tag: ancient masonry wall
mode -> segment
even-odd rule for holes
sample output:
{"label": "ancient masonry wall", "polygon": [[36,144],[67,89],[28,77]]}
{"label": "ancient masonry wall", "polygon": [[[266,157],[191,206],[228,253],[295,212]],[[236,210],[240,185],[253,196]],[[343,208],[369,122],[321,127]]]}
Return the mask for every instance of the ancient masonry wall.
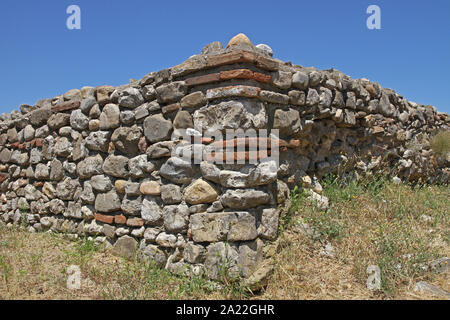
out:
{"label": "ancient masonry wall", "polygon": [[[268,245],[277,239],[280,212],[289,196],[289,189],[296,185],[311,189],[311,195],[326,208],[326,200],[316,179],[331,171],[344,175],[367,173],[382,169],[404,181],[421,179],[433,182],[449,183],[449,160],[435,157],[427,142],[430,136],[438,130],[449,130],[449,117],[432,107],[409,102],[398,94],[366,79],[354,80],[335,70],[324,71],[296,66],[272,58],[271,49],[264,45],[254,46],[240,35],[224,49],[218,41],[206,46],[201,53],[174,67],[146,75],[143,79],[118,87],[85,87],[51,99],[40,100],[35,106],[21,105],[20,110],[0,116],[0,142],[1,224],[25,223],[32,232],[49,230],[68,233],[74,237],[91,236],[96,242],[110,244],[118,255],[131,256],[137,247],[142,256],[176,273],[197,274],[201,272],[216,280],[224,267],[231,274],[248,278],[263,267],[270,251]],[[279,164],[263,153],[257,155],[258,164],[249,164],[252,154],[244,154],[247,164],[218,164],[207,157],[199,164],[175,156],[174,149],[192,148],[187,141],[175,141],[170,138],[175,130],[187,129],[194,136],[202,133],[192,130],[260,129],[279,129]],[[203,138],[199,141],[205,154],[222,145],[220,138]],[[233,139],[235,145],[249,141]],[[259,137],[258,142],[270,141]]]}

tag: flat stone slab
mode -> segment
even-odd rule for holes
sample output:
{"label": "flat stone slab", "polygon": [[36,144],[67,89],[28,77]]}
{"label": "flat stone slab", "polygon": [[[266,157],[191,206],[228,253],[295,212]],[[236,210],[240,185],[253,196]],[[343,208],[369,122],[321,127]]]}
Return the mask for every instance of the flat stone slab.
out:
{"label": "flat stone slab", "polygon": [[200,213],[191,215],[190,219],[190,228],[193,239],[196,242],[205,242],[230,241],[244,241],[253,240],[257,237],[256,220],[254,216],[247,212],[216,212],[214,213]]}

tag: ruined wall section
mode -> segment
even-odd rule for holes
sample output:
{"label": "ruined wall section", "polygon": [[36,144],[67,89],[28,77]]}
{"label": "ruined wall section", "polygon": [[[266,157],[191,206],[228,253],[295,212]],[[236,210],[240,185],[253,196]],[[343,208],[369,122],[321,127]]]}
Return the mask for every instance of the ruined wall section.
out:
{"label": "ruined wall section", "polygon": [[[202,272],[216,280],[224,265],[229,273],[249,278],[267,259],[267,245],[277,238],[280,210],[294,185],[315,189],[312,195],[323,201],[317,179],[331,171],[342,174],[365,173],[385,168],[403,180],[420,179],[448,183],[448,160],[435,157],[426,141],[438,130],[449,130],[449,117],[432,107],[409,102],[397,93],[364,79],[354,80],[335,70],[323,71],[297,66],[274,59],[267,48],[238,44],[224,49],[216,42],[205,47],[202,53],[175,67],[146,75],[143,79],[121,86],[84,87],[54,98],[41,100],[35,106],[21,105],[20,110],[0,116],[0,154],[1,220],[4,224],[25,223],[30,231],[55,231],[68,233],[74,237],[91,236],[95,241],[113,246],[117,255],[130,256],[137,247],[144,257],[176,273],[198,274]],[[214,129],[222,133],[229,129],[277,129],[280,136],[258,137],[258,143],[277,140],[280,161],[263,152],[255,157],[244,153],[245,164],[221,164],[211,160],[211,154],[243,159],[236,151],[217,152],[223,144],[220,137],[213,139],[203,136],[199,144],[203,161],[186,160],[176,154],[193,148],[189,141],[170,139],[174,132],[185,130],[194,137]],[[248,145],[248,140],[233,139],[230,143]]]}

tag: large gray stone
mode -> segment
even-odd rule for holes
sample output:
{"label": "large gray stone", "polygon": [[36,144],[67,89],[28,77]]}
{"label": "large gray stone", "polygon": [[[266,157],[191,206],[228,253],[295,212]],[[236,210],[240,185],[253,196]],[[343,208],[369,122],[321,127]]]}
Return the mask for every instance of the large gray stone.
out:
{"label": "large gray stone", "polygon": [[155,245],[147,245],[142,251],[143,257],[144,259],[149,261],[155,263],[155,265],[161,268],[164,268],[166,264],[167,258],[164,252]]}
{"label": "large gray stone", "polygon": [[95,175],[99,175],[103,173],[102,167],[103,163],[103,161],[102,157],[98,154],[96,156],[92,156],[87,158],[84,160],[79,162],[77,166],[77,172],[78,176],[82,179],[86,179],[90,178]]}
{"label": "large gray stone", "polygon": [[45,182],[42,188],[42,192],[48,197],[51,199],[55,198],[56,194],[56,191],[52,184],[48,182]]}
{"label": "large gray stone", "polygon": [[0,160],[2,163],[6,163],[10,161],[12,153],[9,149],[4,148],[0,153]]}
{"label": "large gray stone", "polygon": [[18,150],[14,150],[16,151],[13,151],[10,160],[10,162],[14,163],[20,166],[24,166],[28,164],[29,160],[29,158],[28,153],[23,153]]}
{"label": "large gray stone", "polygon": [[262,162],[250,169],[248,174],[238,171],[224,170],[220,171],[219,176],[219,183],[223,186],[229,188],[244,188],[265,185],[275,182],[277,178],[278,170],[277,164],[275,160]]}
{"label": "large gray stone", "polygon": [[103,164],[103,170],[105,173],[114,177],[121,178],[127,178],[129,174],[128,169],[128,163],[129,159],[127,157],[121,156],[109,155],[105,160]]}
{"label": "large gray stone", "polygon": [[86,115],[85,116],[81,110],[77,109],[77,110],[72,111],[70,118],[70,124],[73,129],[77,130],[82,131],[87,129],[89,124],[89,119]]}
{"label": "large gray stone", "polygon": [[309,75],[305,73],[300,71],[295,73],[294,73],[292,77],[292,83],[293,87],[303,90],[307,89],[309,84]]}
{"label": "large gray stone", "polygon": [[29,201],[35,201],[39,199],[42,195],[40,191],[36,189],[33,185],[29,184],[25,186],[24,190],[25,194],[25,198]]}
{"label": "large gray stone", "polygon": [[148,155],[144,154],[133,158],[129,160],[128,165],[129,170],[130,168],[130,175],[134,178],[141,178],[145,176],[145,175],[154,171],[155,169],[155,165],[147,160],[147,156]]}
{"label": "large gray stone", "polygon": [[75,141],[73,144],[72,157],[73,161],[78,161],[85,158],[88,154],[88,151],[86,147],[84,146],[86,145],[84,140],[82,136],[80,135]]}
{"label": "large gray stone", "polygon": [[256,270],[263,260],[263,242],[258,239],[257,240],[240,244],[239,249],[239,253],[238,264],[241,276],[247,278],[252,275],[252,273]]}
{"label": "large gray stone", "polygon": [[53,152],[54,146],[54,140],[53,136],[49,136],[44,139],[42,147],[42,151],[43,159],[46,160],[53,160],[54,158],[54,150]]}
{"label": "large gray stone", "polygon": [[138,242],[133,238],[127,235],[126,235],[119,238],[114,245],[112,253],[116,255],[122,257],[126,259],[131,259],[135,257],[137,248],[138,248]]}
{"label": "large gray stone", "polygon": [[382,93],[381,99],[380,99],[377,111],[383,115],[387,117],[392,117],[394,113],[395,109],[393,107],[390,103],[388,95],[384,93]]}
{"label": "large gray stone", "polygon": [[193,239],[196,242],[236,241],[243,241],[252,240],[257,237],[256,220],[254,216],[247,212],[217,212],[213,213],[199,213],[191,215],[190,220],[190,228]]}
{"label": "large gray stone", "polygon": [[172,153],[175,143],[174,141],[162,141],[155,143],[148,147],[146,151],[147,154],[150,159],[156,159],[164,157],[170,157]]}
{"label": "large gray stone", "polygon": [[221,242],[217,242],[219,243],[210,244],[207,248],[206,258],[204,263],[206,276],[211,279],[216,280],[222,277],[235,278],[239,276],[239,272],[238,261],[239,256],[237,251],[235,247],[227,243]]}
{"label": "large gray stone", "polygon": [[172,248],[176,247],[177,239],[177,238],[175,235],[166,233],[165,232],[161,232],[156,238],[156,243],[161,246],[163,247]]}
{"label": "large gray stone", "polygon": [[141,213],[142,207],[142,201],[141,203],[140,199],[132,200],[128,199],[124,199],[122,202],[121,207],[122,211],[126,214],[128,215],[137,216]]}
{"label": "large gray stone", "polygon": [[84,183],[84,187],[81,193],[80,194],[80,199],[85,203],[90,204],[94,204],[95,200],[95,195],[91,184],[89,181],[85,181]]}
{"label": "large gray stone", "polygon": [[272,74],[272,81],[274,85],[281,89],[289,89],[292,83],[292,76],[291,72],[283,71],[277,71]]}
{"label": "large gray stone", "polygon": [[147,117],[144,121],[144,133],[146,137],[151,143],[155,143],[160,141],[169,139],[172,129],[172,124],[170,120],[166,120],[161,114],[156,114],[158,115],[154,115]]}
{"label": "large gray stone", "polygon": [[197,173],[198,169],[191,161],[187,161],[177,157],[171,157],[163,164],[160,170],[160,175],[165,178],[175,183],[180,184],[186,184],[190,182]]}
{"label": "large gray stone", "polygon": [[[135,109],[134,110],[132,118],[133,121],[142,119],[148,116],[149,114],[148,105],[149,104],[145,103]],[[122,118],[122,111],[121,116],[121,120],[122,124],[124,122]]]}
{"label": "large gray stone", "polygon": [[286,111],[279,109],[275,110],[273,128],[279,130],[281,136],[289,136],[299,132],[301,128],[301,125],[299,111],[291,108]]}
{"label": "large gray stone", "polygon": [[8,140],[10,143],[13,143],[18,141],[18,134],[16,128],[11,128],[7,130],[7,134]]}
{"label": "large gray stone", "polygon": [[48,126],[46,125],[43,126],[38,128],[37,128],[35,132],[35,137],[38,138],[44,138],[48,136],[50,131]]}
{"label": "large gray stone", "polygon": [[258,232],[260,236],[261,237],[269,240],[273,240],[276,239],[278,231],[279,223],[279,214],[276,208],[268,208],[267,209],[263,209],[260,226],[258,228]]}
{"label": "large gray stone", "polygon": [[183,253],[183,257],[185,261],[192,264],[196,264],[203,263],[205,259],[206,250],[205,249],[202,245],[195,244],[192,242],[188,242],[185,247]]}
{"label": "large gray stone", "polygon": [[75,100],[75,101],[79,101],[82,99],[81,92],[79,89],[72,89],[68,91],[63,95],[63,99],[66,101]]}
{"label": "large gray stone", "polygon": [[111,136],[111,140],[114,144],[117,150],[125,154],[130,155],[136,154],[139,151],[138,146],[139,141],[142,135],[140,128],[136,125],[130,127],[123,127],[117,128]]}
{"label": "large gray stone", "polygon": [[221,103],[200,108],[194,112],[193,119],[195,128],[200,128],[204,131],[209,130],[214,131],[214,130],[237,129],[241,128],[245,130],[252,128],[257,129],[266,127],[268,119],[267,118],[267,114],[263,103],[258,101],[237,100],[235,101],[221,102]]}
{"label": "large gray stone", "polygon": [[201,106],[205,105],[207,101],[205,96],[202,91],[198,91],[190,94],[182,98],[180,103],[182,108],[192,108]]}
{"label": "large gray stone", "polygon": [[320,97],[318,93],[315,89],[309,89],[308,92],[306,102],[307,105],[313,107],[311,106],[316,106],[319,102],[320,101]]}
{"label": "large gray stone", "polygon": [[248,186],[255,186],[266,185],[275,182],[277,178],[278,169],[277,164],[275,160],[266,161],[259,164],[249,172],[248,179]]}
{"label": "large gray stone", "polygon": [[181,189],[178,185],[170,184],[165,184],[161,186],[161,197],[164,203],[167,204],[176,204],[181,202],[182,198]]}
{"label": "large gray stone", "polygon": [[67,178],[62,181],[62,182],[58,183],[56,189],[57,197],[62,200],[73,200],[74,195],[76,191],[80,186],[80,184],[78,180],[67,177]]}
{"label": "large gray stone", "polygon": [[270,199],[270,195],[262,190],[246,189],[238,189],[236,190],[228,190],[222,195],[221,199],[223,204],[229,208],[238,209],[243,209],[257,207],[257,206],[269,203]]}
{"label": "large gray stone", "polygon": [[271,47],[266,44],[259,44],[255,46],[257,48],[261,50],[262,52],[271,57],[273,56],[273,51]]}
{"label": "large gray stone", "polygon": [[220,182],[220,175],[221,171],[217,166],[212,163],[208,161],[202,161],[200,164],[200,168],[203,178],[218,183]]}
{"label": "large gray stone", "polygon": [[182,98],[187,92],[187,87],[184,81],[176,81],[174,82],[162,85],[156,88],[157,98],[158,102],[161,103],[169,103],[176,102]]}
{"label": "large gray stone", "polygon": [[[132,125],[137,119],[134,112],[130,110],[124,110],[126,111],[121,111],[120,116],[120,122],[125,125]],[[137,110],[136,108],[135,112]]]}
{"label": "large gray stone", "polygon": [[129,87],[122,91],[118,100],[119,105],[122,107],[131,108],[133,109],[139,106],[145,102],[143,97],[139,90],[135,88],[131,87]]}
{"label": "large gray stone", "polygon": [[96,151],[107,152],[108,150],[109,142],[109,138],[111,134],[110,132],[106,131],[94,131],[96,132],[91,132],[87,138],[85,139],[86,145],[87,148],[91,150]]}
{"label": "large gray stone", "polygon": [[121,210],[121,201],[118,195],[115,190],[112,190],[107,193],[99,194],[96,196],[95,205],[95,209],[96,211],[108,213],[117,211]]}
{"label": "large gray stone", "polygon": [[30,141],[34,138],[35,134],[35,129],[30,125],[26,125],[23,131],[24,139],[26,141]]}
{"label": "large gray stone", "polygon": [[[36,166],[36,170],[34,171],[34,175],[37,181],[38,180],[46,180],[51,177],[50,172],[50,171],[47,165],[42,163],[38,163]],[[60,181],[62,179],[62,175],[61,177]]]}
{"label": "large gray stone", "polygon": [[239,171],[226,170],[222,170],[221,172],[220,170],[219,180],[220,184],[225,187],[230,188],[245,188],[250,186],[248,180],[248,174],[243,173]]}
{"label": "large gray stone", "polygon": [[40,108],[33,111],[29,113],[29,119],[31,124],[35,127],[41,126],[47,123],[47,120],[51,117],[52,113],[51,109],[47,107],[43,108]]}
{"label": "large gray stone", "polygon": [[63,201],[59,199],[54,199],[50,201],[48,206],[50,212],[56,215],[59,214],[63,213],[65,210],[65,205]]}
{"label": "large gray stone", "polygon": [[62,157],[67,157],[71,154],[72,150],[72,146],[68,138],[64,137],[60,137],[56,139],[54,147],[54,152],[57,156]]}
{"label": "large gray stone", "polygon": [[88,115],[91,109],[97,102],[94,96],[89,96],[87,97],[81,101],[80,110],[84,113]]}
{"label": "large gray stone", "polygon": [[78,219],[82,219],[83,218],[83,214],[81,210],[81,204],[77,202],[73,202],[71,200],[68,204],[67,210],[62,214],[66,217]]}
{"label": "large gray stone", "polygon": [[156,238],[158,235],[158,234],[162,232],[162,228],[158,227],[154,228],[147,228],[144,233],[144,239],[151,242],[155,242]]}
{"label": "large gray stone", "polygon": [[429,282],[422,281],[415,283],[414,290],[419,292],[424,293],[438,297],[449,299],[450,299],[450,292],[448,292],[438,287],[428,283]]}
{"label": "large gray stone", "polygon": [[260,93],[260,99],[266,102],[285,105],[289,103],[289,99],[290,100],[288,95],[282,94],[267,90],[262,90]]}
{"label": "large gray stone", "polygon": [[[110,191],[113,187],[112,183],[110,178],[104,175],[101,174],[92,176],[90,181],[91,183],[92,188],[99,192],[105,192]],[[101,170],[101,166],[100,164],[100,168]]]}
{"label": "large gray stone", "polygon": [[99,118],[101,114],[101,110],[99,104],[95,104],[91,109],[89,112],[89,117],[92,119],[97,119]]}
{"label": "large gray stone", "polygon": [[50,166],[51,170],[50,171],[50,179],[54,181],[60,181],[64,176],[64,170],[63,165],[58,159],[54,159],[51,163]]}
{"label": "large gray stone", "polygon": [[179,205],[171,205],[165,206],[163,210],[164,226],[167,231],[175,233],[185,231],[189,223],[189,208],[185,205],[181,204]]}
{"label": "large gray stone", "polygon": [[105,105],[100,116],[100,130],[105,130],[114,129],[120,126],[120,110],[118,106],[114,104],[109,104]]}
{"label": "large gray stone", "polygon": [[320,109],[325,109],[330,107],[332,102],[332,92],[330,89],[322,87],[321,89],[320,87],[320,98],[319,105]]}
{"label": "large gray stone", "polygon": [[193,128],[194,126],[193,122],[192,117],[188,111],[181,110],[180,112],[179,110],[174,119],[173,126],[176,129],[182,129]]}
{"label": "large gray stone", "polygon": [[311,87],[318,86],[316,85],[320,84],[322,77],[321,73],[317,71],[312,71],[309,75],[310,80],[309,83]]}
{"label": "large gray stone", "polygon": [[142,203],[142,205],[141,216],[143,220],[150,224],[156,224],[161,221],[163,216],[163,212],[161,208],[155,201],[151,200],[144,199]]}
{"label": "large gray stone", "polygon": [[140,183],[136,182],[128,182],[125,187],[125,194],[128,196],[137,196],[141,195],[140,188]]}
{"label": "large gray stone", "polygon": [[156,100],[157,93],[153,85],[147,85],[142,88],[142,94],[145,100],[148,101],[153,101],[155,98]]}

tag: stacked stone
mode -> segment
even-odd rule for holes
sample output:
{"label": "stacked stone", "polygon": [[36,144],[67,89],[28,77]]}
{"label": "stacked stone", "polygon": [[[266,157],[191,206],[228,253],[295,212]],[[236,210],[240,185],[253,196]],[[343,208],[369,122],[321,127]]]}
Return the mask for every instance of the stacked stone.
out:
{"label": "stacked stone", "polygon": [[[51,230],[81,236],[95,237],[96,241],[113,244],[118,255],[129,256],[138,248],[144,257],[176,273],[196,274],[202,272],[215,280],[224,266],[234,275],[250,277],[266,258],[263,248],[277,237],[280,209],[289,194],[289,187],[298,184],[313,188],[313,197],[321,191],[316,178],[333,171],[354,172],[369,172],[384,168],[392,169],[393,173],[406,180],[422,178],[448,182],[448,159],[437,160],[426,143],[413,149],[414,141],[426,141],[434,131],[449,128],[449,117],[433,108],[410,102],[394,92],[364,79],[354,80],[335,70],[322,71],[292,65],[272,58],[272,50],[266,45],[253,46],[244,35],[233,38],[227,48],[216,42],[206,46],[200,54],[175,67],[146,75],[143,79],[121,86],[84,87],[54,98],[38,101],[35,106],[21,105],[20,110],[0,116],[0,156],[1,220],[5,223],[27,223],[31,232]],[[279,162],[261,158],[257,164],[216,164],[208,160],[198,164],[174,155],[193,147],[183,142],[171,140],[172,132],[187,128],[195,136],[211,130],[244,129],[278,129],[283,140]],[[203,139],[202,151],[207,150],[211,141]]]}

